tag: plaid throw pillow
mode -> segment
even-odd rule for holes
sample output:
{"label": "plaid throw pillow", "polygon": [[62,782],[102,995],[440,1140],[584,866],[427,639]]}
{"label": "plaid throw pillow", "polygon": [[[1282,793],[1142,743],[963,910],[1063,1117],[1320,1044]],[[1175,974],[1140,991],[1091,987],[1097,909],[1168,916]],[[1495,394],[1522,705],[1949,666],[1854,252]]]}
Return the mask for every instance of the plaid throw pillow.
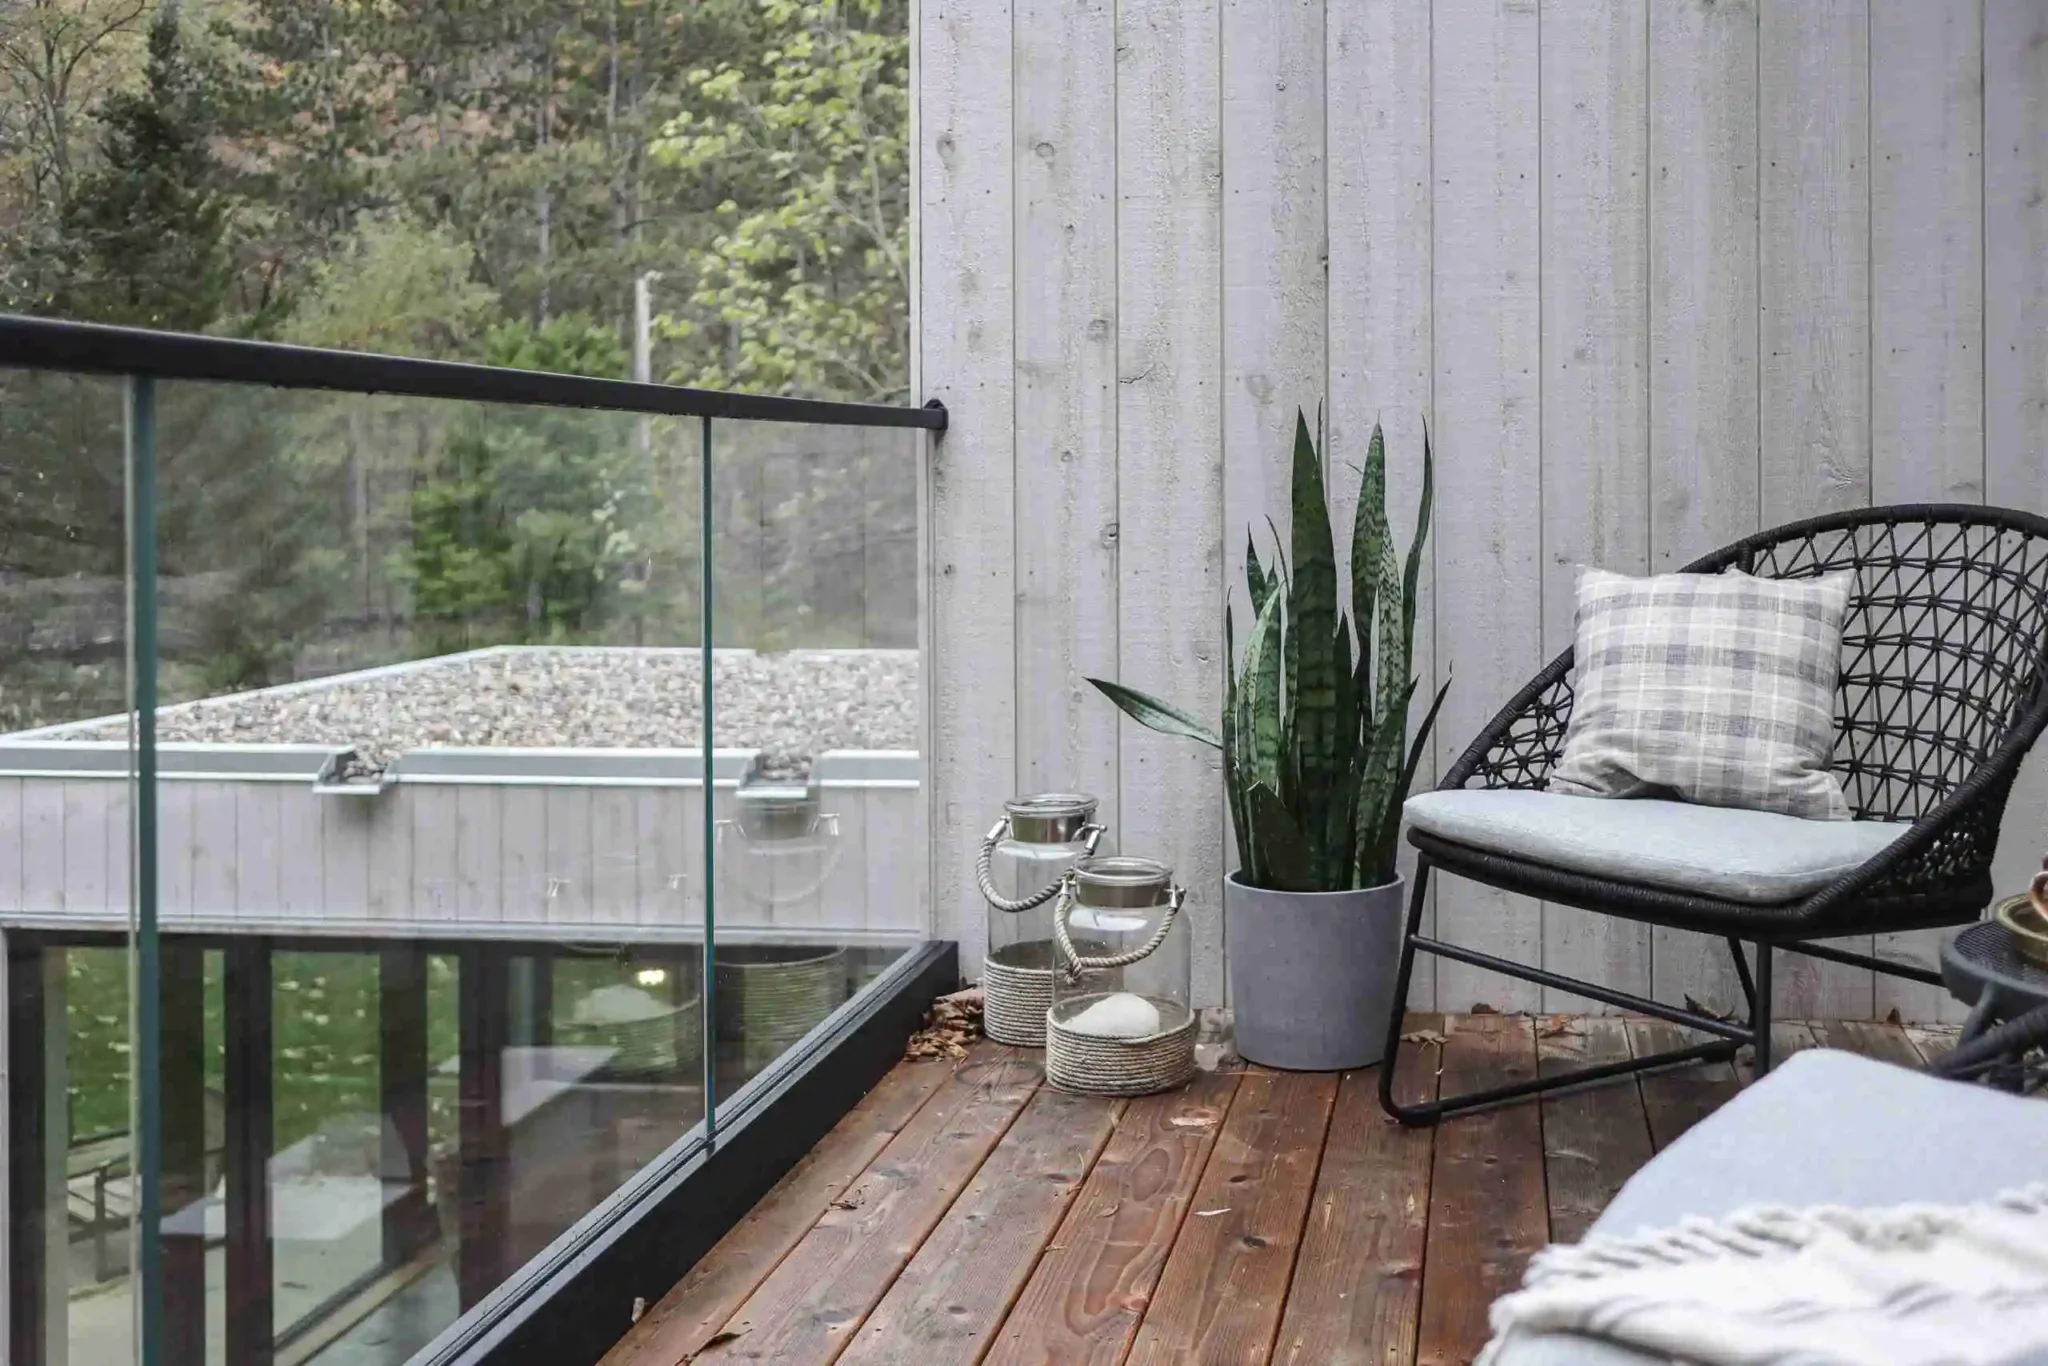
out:
{"label": "plaid throw pillow", "polygon": [[1582,567],[1577,584],[1574,703],[1562,756],[1547,785],[1553,793],[1607,797],[1660,796],[1816,819],[1847,820],[1850,815],[1840,782],[1830,771],[1841,636],[1854,576],[1846,571],[1816,579],[1774,580],[1741,575],[1666,575],[1643,579]]}

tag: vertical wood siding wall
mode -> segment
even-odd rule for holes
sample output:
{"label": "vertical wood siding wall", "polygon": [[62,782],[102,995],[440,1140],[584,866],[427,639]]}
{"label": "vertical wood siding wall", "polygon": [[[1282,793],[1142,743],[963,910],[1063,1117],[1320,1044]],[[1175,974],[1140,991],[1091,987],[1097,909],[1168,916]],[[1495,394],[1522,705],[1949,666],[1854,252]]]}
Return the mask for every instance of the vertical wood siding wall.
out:
{"label": "vertical wood siding wall", "polygon": [[[938,925],[974,963],[984,930],[970,870],[975,843],[1013,789],[1077,786],[1101,793],[1123,849],[1166,858],[1192,887],[1199,997],[1223,999],[1220,884],[1229,859],[1214,757],[1122,722],[1080,680],[1102,673],[1212,711],[1220,699],[1224,594],[1240,584],[1247,528],[1284,520],[1284,438],[1295,407],[1324,408],[1331,463],[1348,485],[1375,419],[1388,427],[1397,526],[1412,518],[1423,417],[1436,435],[1440,507],[1418,656],[1424,679],[1456,675],[1433,758],[1446,764],[1513,690],[1570,639],[1573,566],[1663,571],[1749,531],[1831,508],[1935,498],[2048,510],[2048,3],[2035,0],[1225,0],[917,0],[918,380],[952,409],[952,429],[933,451],[930,489],[935,868]],[[1717,945],[1451,882],[1436,898],[1439,931],[1477,947],[1662,995],[1732,1003],[1737,987]],[[1804,960],[1787,960],[1781,1006],[1807,1014],[1936,1016],[1942,993]],[[1441,962],[1421,998],[1445,1008],[1563,1006],[1541,990]],[[2001,858],[2008,886],[2048,842],[2048,778],[2037,760],[2017,792]],[[1932,937],[1883,936],[1876,951],[1927,963]]]}

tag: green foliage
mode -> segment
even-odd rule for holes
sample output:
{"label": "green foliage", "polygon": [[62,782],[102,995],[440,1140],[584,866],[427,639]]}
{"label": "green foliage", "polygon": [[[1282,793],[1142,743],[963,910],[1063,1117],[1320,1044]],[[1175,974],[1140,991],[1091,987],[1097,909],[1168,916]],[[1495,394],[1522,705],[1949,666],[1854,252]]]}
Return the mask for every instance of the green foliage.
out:
{"label": "green foliage", "polygon": [[57,239],[49,248],[38,311],[170,330],[205,331],[219,317],[229,289],[230,266],[226,237],[226,205],[216,190],[214,164],[205,143],[213,112],[209,83],[184,50],[173,8],[161,9],[149,32],[147,69],[142,89],[112,96],[101,114],[100,165],[81,181],[62,211]]}
{"label": "green foliage", "polygon": [[808,394],[841,394],[871,400],[897,399],[906,391],[908,330],[908,39],[904,0],[760,0],[754,11],[770,41],[756,61],[696,66],[685,78],[695,106],[679,110],[652,149],[656,160],[682,174],[686,186],[759,186],[751,202],[729,194],[716,207],[717,232],[701,260],[691,303],[698,314],[664,318],[666,336],[713,341],[678,378],[714,387]]}
{"label": "green foliage", "polygon": [[[1323,892],[1383,885],[1394,880],[1401,807],[1449,686],[1439,689],[1412,742],[1404,744],[1415,681],[1411,673],[1416,584],[1433,507],[1433,458],[1425,432],[1422,500],[1404,571],[1392,549],[1385,503],[1385,452],[1381,429],[1373,428],[1352,534],[1351,567],[1356,633],[1339,608],[1334,540],[1322,473],[1323,456],[1303,414],[1298,413],[1292,453],[1292,570],[1261,564],[1255,541],[1247,545],[1247,581],[1255,620],[1236,673],[1228,674],[1220,737],[1176,707],[1104,679],[1088,680],[1133,719],[1155,730],[1221,746],[1231,819],[1247,883],[1272,890]],[[1235,626],[1226,607],[1226,647],[1235,657]]]}
{"label": "green foliage", "polygon": [[525,323],[503,323],[494,327],[485,335],[483,350],[486,363],[497,366],[608,379],[628,378],[631,358],[616,336],[583,314],[572,314],[554,319],[537,328]]}
{"label": "green foliage", "polygon": [[474,280],[475,250],[445,227],[427,226],[400,215],[366,217],[336,243],[332,253],[311,268],[297,305],[280,329],[281,339],[305,345],[406,355],[441,356],[462,353],[483,335],[502,310],[495,292]]}

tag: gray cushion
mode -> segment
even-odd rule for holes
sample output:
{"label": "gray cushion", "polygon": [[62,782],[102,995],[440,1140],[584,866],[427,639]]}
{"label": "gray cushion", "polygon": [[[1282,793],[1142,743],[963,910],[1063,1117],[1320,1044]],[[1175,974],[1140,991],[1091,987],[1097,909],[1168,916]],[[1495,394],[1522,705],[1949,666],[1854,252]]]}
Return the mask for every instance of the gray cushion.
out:
{"label": "gray cushion", "polygon": [[[1622,1236],[1671,1225],[1688,1216],[1716,1217],[1755,1204],[1881,1206],[1912,1202],[1971,1203],[2048,1176],[2048,1103],[1951,1081],[1832,1050],[1802,1051],[1680,1138],[1627,1182],[1591,1231]],[[1661,1359],[1566,1334],[1517,1335],[1504,1345],[1496,1366],[1646,1366]]]}
{"label": "gray cushion", "polygon": [[1466,789],[1421,793],[1406,801],[1406,817],[1413,826],[1441,838],[1571,871],[1757,904],[1787,903],[1814,892],[1873,857],[1910,827],[1901,823],[1809,820],[1767,812],[1651,799],[1616,800],[1507,789]]}

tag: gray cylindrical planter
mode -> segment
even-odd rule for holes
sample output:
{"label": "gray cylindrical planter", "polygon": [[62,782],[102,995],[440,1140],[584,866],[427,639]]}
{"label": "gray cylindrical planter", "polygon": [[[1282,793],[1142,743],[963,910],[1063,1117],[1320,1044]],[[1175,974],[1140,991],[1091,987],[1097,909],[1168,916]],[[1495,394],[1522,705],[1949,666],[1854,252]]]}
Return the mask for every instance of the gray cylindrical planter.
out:
{"label": "gray cylindrical planter", "polygon": [[1400,879],[1380,887],[1345,892],[1291,893],[1247,887],[1232,873],[1225,886],[1226,936],[1237,1052],[1252,1063],[1290,1070],[1325,1071],[1366,1067],[1381,1061],[1402,934],[1405,883]]}

